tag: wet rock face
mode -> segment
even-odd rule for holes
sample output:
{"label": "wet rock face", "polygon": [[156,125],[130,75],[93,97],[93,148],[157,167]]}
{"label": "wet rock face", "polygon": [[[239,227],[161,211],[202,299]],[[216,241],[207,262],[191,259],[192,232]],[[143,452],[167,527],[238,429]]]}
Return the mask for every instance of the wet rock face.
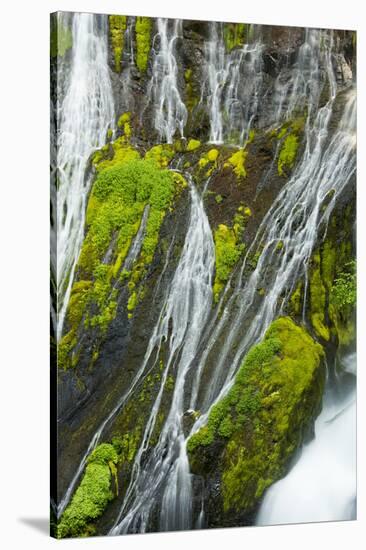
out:
{"label": "wet rock face", "polygon": [[[250,247],[267,212],[292,175],[304,149],[305,136],[303,112],[297,112],[287,120],[273,124],[273,104],[276,80],[281,70],[284,81],[289,81],[305,33],[304,29],[262,26],[263,47],[260,60],[262,75],[260,107],[252,123],[252,132],[239,148],[236,143],[209,144],[211,116],[203,85],[208,76],[205,61],[207,42],[210,38],[210,24],[199,21],[185,21],[175,43],[178,90],[189,112],[183,140],[176,132],[173,145],[160,144],[154,120],[154,107],[151,101],[152,61],[151,54],[144,72],[131,63],[127,49],[122,53],[122,72],[115,71],[113,46],[109,40],[109,67],[118,122],[115,134],[90,162],[88,175],[96,176],[101,165],[128,164],[131,156],[185,173],[203,195],[203,203],[216,245],[215,275],[224,267],[228,270],[220,284],[230,283],[223,305],[217,306],[221,293],[213,302],[207,324],[218,322],[226,302],[235,288],[243,255]],[[259,387],[262,410],[260,438],[256,434],[257,392],[241,404],[245,410],[239,421],[235,398],[227,422],[216,426],[213,439],[207,444],[198,443],[189,453],[193,477],[193,516],[198,519],[204,499],[205,515],[198,527],[217,527],[253,524],[264,490],[286,472],[294,452],[312,434],[314,418],[319,411],[324,380],[321,352],[308,333],[314,334],[310,319],[302,329],[303,315],[286,306],[284,312],[293,318],[284,322],[278,338],[283,345],[280,350],[276,341],[269,363],[284,366],[287,352],[284,342],[294,336],[313,352],[308,362],[308,375],[294,401],[288,402],[290,391],[284,380],[271,379],[273,372],[269,373],[266,388]],[[71,367],[58,371],[58,409],[59,431],[58,462],[58,498],[62,497],[94,434],[138,374],[155,324],[165,302],[165,293],[179,260],[187,231],[190,203],[188,190],[186,186],[166,210],[157,238],[157,243],[142,281],[143,289],[136,304],[131,298],[139,278],[119,278],[115,288],[116,311],[102,336],[97,327],[80,325]],[[113,498],[95,525],[98,533],[108,533],[120,510],[131,478],[132,465],[161,382],[163,361],[168,353],[164,342],[159,351],[159,361],[139,381],[126,407],[117,412],[102,434],[102,440],[114,444],[119,456],[113,487]],[[190,409],[189,390],[193,385],[198,362],[196,357],[187,375],[184,413],[180,419],[183,435],[189,436],[209,390],[216,359],[231,329],[229,322],[207,355],[197,399],[197,410]],[[333,247],[352,240],[351,229],[355,217],[353,185],[340,194],[335,223],[328,231]],[[354,45],[350,34],[336,34],[338,52],[335,56],[338,86],[346,88],[353,77]],[[141,463],[147,464],[170,408],[175,379],[174,368],[163,394],[156,425]],[[330,141],[340,122],[348,93],[341,91],[335,100],[326,143]],[[261,255],[253,249],[244,271],[243,284],[248,281]],[[253,301],[254,309],[261,301],[274,275],[270,272],[262,288],[257,288]],[[103,263],[111,263],[118,235],[112,234]],[[330,356],[335,353],[339,336],[334,332],[324,346]],[[258,456],[271,456],[266,472],[256,470]],[[159,510],[153,509],[148,530],[159,530]],[[290,153],[285,150],[283,165],[278,161],[288,136],[294,145]],[[151,32],[151,46],[158,49],[157,25],[154,20]],[[253,321],[249,313],[241,328],[240,339]],[[220,261],[219,236],[225,236],[227,245]],[[227,360],[228,367],[240,343],[236,340]],[[339,221],[345,208],[348,213],[346,230]],[[268,357],[264,357],[257,374],[260,381],[262,367],[268,368]],[[249,465],[241,463],[244,452],[253,460]],[[319,104],[326,104],[328,90],[324,89]],[[85,308],[94,317],[98,312],[94,305]],[[92,210],[94,197],[92,185],[88,208]],[[344,254],[345,261],[353,254],[351,245]],[[75,282],[83,282],[82,272],[77,270]],[[208,340],[203,338],[199,348],[201,354]],[[278,397],[281,391],[285,397],[280,407]],[[253,473],[252,479],[245,478],[247,470]],[[136,50],[136,38],[133,34],[132,47]],[[66,321],[64,332],[70,330],[70,323]],[[224,257],[228,249],[232,258]],[[243,503],[238,505],[237,493]],[[330,324],[328,312],[325,321]]]}
{"label": "wet rock face", "polygon": [[[208,514],[210,526],[248,524],[256,510],[266,487],[284,475],[293,452],[311,435],[315,418],[320,410],[324,384],[323,350],[303,329],[293,323],[290,318],[280,318],[272,323],[261,343],[249,351],[229,393],[211,411],[207,424],[191,436],[187,445],[192,472],[205,480],[209,510],[215,510],[213,515]],[[299,357],[300,349],[303,355]]]}

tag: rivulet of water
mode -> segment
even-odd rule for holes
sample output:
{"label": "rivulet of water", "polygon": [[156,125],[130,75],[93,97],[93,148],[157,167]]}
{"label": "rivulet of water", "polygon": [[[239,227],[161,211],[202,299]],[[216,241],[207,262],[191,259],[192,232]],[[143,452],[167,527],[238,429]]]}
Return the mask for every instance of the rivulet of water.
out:
{"label": "rivulet of water", "polygon": [[57,257],[56,265],[58,306],[57,311],[57,336],[61,335],[75,269],[83,238],[85,217],[86,202],[92,178],[85,175],[90,154],[105,143],[107,131],[114,123],[114,104],[107,60],[107,16],[76,13],[72,19],[72,41],[71,64],[65,97],[57,107],[57,132],[56,137],[57,151],[56,155],[57,217],[56,235]]}

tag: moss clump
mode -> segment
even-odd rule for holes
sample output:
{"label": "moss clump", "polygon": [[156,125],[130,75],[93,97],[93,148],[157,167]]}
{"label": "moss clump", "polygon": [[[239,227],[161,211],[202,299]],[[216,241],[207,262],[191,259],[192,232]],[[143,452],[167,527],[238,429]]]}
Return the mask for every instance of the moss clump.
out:
{"label": "moss clump", "polygon": [[122,15],[109,15],[109,25],[110,39],[113,51],[114,57],[114,64],[116,72],[121,72],[121,63],[123,51],[124,39],[124,34],[126,30],[127,26],[127,17]]}
{"label": "moss clump", "polygon": [[353,259],[351,262],[346,263],[341,273],[335,279],[330,292],[329,307],[329,316],[335,327],[339,342],[342,346],[347,346],[355,340],[356,334],[354,317],[353,313],[356,305],[357,292],[356,263]]}
{"label": "moss clump", "polygon": [[74,350],[78,328],[82,324],[87,327],[99,327],[100,335],[104,335],[117,310],[117,289],[116,285],[131,243],[139,228],[145,207],[150,205],[145,234],[139,259],[128,276],[129,280],[130,297],[127,308],[130,316],[139,299],[138,285],[152,260],[158,241],[161,224],[176,192],[180,191],[182,187],[180,179],[176,174],[160,168],[155,161],[136,159],[127,154],[123,162],[102,161],[111,167],[99,171],[91,191],[86,214],[86,225],[87,231],[80,254],[77,269],[80,280],[74,283],[67,313],[68,331],[59,343],[59,368],[75,367],[76,358]]}
{"label": "moss clump", "polygon": [[235,173],[238,179],[241,178],[245,178],[247,174],[245,167],[245,161],[248,153],[244,149],[240,149],[230,157],[227,162],[224,166],[232,166]]}
{"label": "moss clump", "polygon": [[67,51],[72,48],[73,42],[72,32],[70,28],[62,24],[58,19],[56,14],[56,16],[51,16],[50,43],[50,56],[53,58],[58,56],[63,57]]}
{"label": "moss clump", "polygon": [[197,149],[201,146],[201,142],[198,140],[194,139],[190,139],[188,142],[187,147],[187,151],[193,151]]}
{"label": "moss clump", "polygon": [[291,306],[293,314],[296,315],[300,315],[302,307],[302,290],[303,286],[301,282],[299,282],[295,290],[291,296],[290,301]]}
{"label": "moss clump", "polygon": [[291,169],[294,165],[299,145],[299,140],[296,134],[289,134],[285,139],[282,146],[279,154],[278,165],[278,173],[280,176],[285,175],[284,169]]}
{"label": "moss clump", "polygon": [[213,290],[214,295],[214,299],[217,303],[221,292],[229,278],[234,267],[241,255],[244,248],[244,244],[239,242],[244,220],[240,217],[234,223],[234,227],[231,228],[221,223],[216,230],[214,235],[215,245],[215,278]]}
{"label": "moss clump", "polygon": [[313,255],[313,267],[310,280],[310,308],[312,324],[317,335],[327,341],[329,340],[330,336],[329,330],[325,323],[326,291],[321,274],[320,265],[320,253],[318,252]]}
{"label": "moss clump", "polygon": [[130,112],[124,112],[120,117],[118,121],[118,127],[122,129],[127,143],[130,139],[132,133],[130,120],[131,116]]}
{"label": "moss clump", "polygon": [[220,472],[224,512],[252,510],[266,488],[284,474],[289,459],[295,450],[302,442],[304,431],[311,426],[320,405],[324,380],[322,365],[323,350],[302,327],[297,326],[290,318],[280,318],[273,322],[262,341],[250,350],[236,376],[234,384],[228,394],[212,408],[206,425],[190,438],[187,445],[192,472],[208,478]]}
{"label": "moss clump", "polygon": [[115,140],[114,142],[103,147],[100,150],[96,151],[92,157],[92,163],[98,172],[100,172],[115,165],[132,160],[139,159],[140,157],[139,153],[130,145],[127,137],[124,135]]}
{"label": "moss clump", "polygon": [[192,74],[192,69],[187,69],[184,74],[186,86],[185,90],[186,92],[186,99],[185,103],[188,110],[191,112],[198,103],[200,98],[196,96],[194,92]]}
{"label": "moss clump", "polygon": [[136,20],[135,33],[136,31],[136,64],[138,68],[141,72],[145,72],[147,68],[148,59],[150,50],[151,38],[152,22],[149,17],[137,17]]}
{"label": "moss clump", "polygon": [[198,166],[199,170],[202,170],[208,167],[208,169],[205,174],[206,178],[210,176],[217,165],[218,162],[219,152],[217,149],[212,149],[202,155],[198,162]]}
{"label": "moss clump", "polygon": [[93,534],[95,530],[93,524],[97,518],[101,516],[107,505],[114,497],[111,487],[112,476],[116,477],[116,466],[118,459],[117,452],[113,445],[109,444],[103,443],[94,450],[89,457],[83,478],[70,503],[61,517],[57,527],[57,538],[89,536]]}
{"label": "moss clump", "polygon": [[229,52],[236,47],[242,46],[248,39],[248,25],[243,23],[224,23],[224,31],[223,31],[226,50]]}
{"label": "moss clump", "polygon": [[342,271],[335,280],[331,290],[331,301],[337,308],[339,312],[347,315],[356,305],[357,288],[356,271],[356,261],[351,261],[345,265],[345,271]]}
{"label": "moss clump", "polygon": [[216,162],[218,158],[219,154],[219,150],[214,148],[208,151],[206,156],[209,162]]}
{"label": "moss clump", "polygon": [[174,157],[175,151],[174,147],[170,144],[160,144],[153,147],[147,151],[145,155],[145,159],[152,159],[160,166],[164,168],[168,166],[171,161]]}

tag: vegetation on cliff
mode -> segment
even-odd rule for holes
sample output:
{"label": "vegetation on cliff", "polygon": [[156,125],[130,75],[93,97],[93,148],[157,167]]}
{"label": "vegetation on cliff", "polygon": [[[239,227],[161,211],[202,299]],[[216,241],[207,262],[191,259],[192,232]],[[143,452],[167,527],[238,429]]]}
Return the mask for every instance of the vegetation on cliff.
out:
{"label": "vegetation on cliff", "polygon": [[[63,514],[57,526],[57,538],[91,536],[96,532],[93,523],[103,512],[108,503],[114,498],[114,493],[112,489],[112,482],[116,474],[116,466],[118,459],[117,452],[113,445],[104,443],[95,448],[95,449],[88,458],[87,464],[83,478],[70,503]],[[115,492],[118,492],[118,486],[115,484]]]}
{"label": "vegetation on cliff", "polygon": [[207,424],[188,440],[188,452],[192,471],[203,476],[207,480],[219,473],[224,513],[234,510],[239,511],[251,510],[256,504],[266,488],[284,474],[290,457],[302,442],[307,429],[311,427],[312,421],[319,410],[323,388],[322,349],[309,335],[303,327],[298,326],[289,318],[278,318],[268,329],[261,343],[251,349],[245,359],[228,394],[211,409]]}

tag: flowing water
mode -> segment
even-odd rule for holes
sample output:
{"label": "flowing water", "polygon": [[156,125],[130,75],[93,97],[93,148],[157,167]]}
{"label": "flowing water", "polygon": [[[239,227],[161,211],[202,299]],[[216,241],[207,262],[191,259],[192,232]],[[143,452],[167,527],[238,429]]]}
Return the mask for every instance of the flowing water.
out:
{"label": "flowing water", "polygon": [[266,494],[257,519],[258,525],[356,519],[356,390],[355,386],[356,362],[356,353],[345,358],[345,369],[353,380],[350,389],[345,393],[341,383],[328,387],[323,402],[323,409],[315,424],[315,438],[303,448],[300,458],[287,476],[273,485]]}
{"label": "flowing water", "polygon": [[[151,513],[162,489],[163,496],[160,508],[162,530],[187,529],[191,524],[191,492],[189,468],[183,425],[184,402],[187,375],[197,352],[202,331],[210,313],[212,302],[212,276],[214,265],[214,244],[209,224],[203,206],[202,199],[190,180],[191,208],[189,225],[181,257],[169,289],[166,300],[150,340],[148,352],[150,356],[154,350],[158,361],[158,352],[165,341],[168,351],[160,388],[145,429],[143,439],[135,459],[130,484],[119,515],[111,531],[113,535],[131,531],[136,532],[144,532],[147,528]],[[154,429],[167,377],[172,371],[175,376],[175,385],[170,410],[163,426],[158,442],[145,464],[142,460],[147,449]]]}
{"label": "flowing water", "polygon": [[[212,306],[212,283],[214,264],[214,242],[201,197],[188,175],[191,201],[189,224],[182,253],[173,278],[167,286],[157,323],[154,327],[141,365],[129,388],[97,430],[58,509],[60,515],[65,508],[84,469],[87,456],[97,445],[106,427],[130,398],[147,369],[157,364],[161,352],[166,352],[161,384],[146,425],[141,444],[134,461],[130,482],[120,510],[109,534],[148,531],[154,514],[158,513],[161,530],[199,528],[205,525],[204,498],[198,516],[193,518],[191,478],[186,450],[187,438],[205,424],[212,406],[228,392],[245,355],[252,345],[259,341],[270,324],[280,314],[299,279],[305,282],[308,263],[319,238],[325,233],[331,214],[341,193],[352,180],[356,170],[356,97],[353,89],[349,90],[343,106],[343,115],[336,129],[332,128],[337,93],[332,34],[327,31],[307,30],[294,70],[278,75],[273,96],[273,123],[278,124],[308,107],[300,160],[265,216],[233,279],[229,281],[220,303],[209,322]],[[263,90],[261,59],[262,45],[260,29],[252,33],[251,42],[228,53],[225,49],[221,26],[212,23],[210,38],[206,45],[206,72],[201,101],[207,101],[210,114],[210,142],[244,144],[255,119],[260,113]],[[316,493],[304,492],[304,504],[298,520],[289,512],[294,486],[304,487],[308,482],[309,470],[320,458],[338,452],[335,434],[340,430],[348,440],[348,449],[354,448],[351,426],[354,416],[354,392],[337,399],[336,392],[325,395],[323,411],[316,424],[316,439],[305,448],[300,459],[288,476],[269,489],[258,519],[259,523],[275,523],[306,520],[310,509],[305,500]],[[181,34],[181,22],[159,19],[153,43],[153,60],[149,94],[153,104],[154,124],[161,140],[171,143],[177,131],[182,137],[187,119],[187,112],[179,92],[176,43]],[[354,460],[352,452],[345,451],[332,465],[334,475],[344,479],[340,473],[349,467],[349,478],[338,485],[338,510],[328,508],[324,500],[310,520],[352,517]],[[169,410],[155,446],[150,445],[168,377],[173,374],[175,382]],[[139,253],[148,214],[145,210],[140,227],[126,260],[132,263]],[[191,409],[201,411],[188,436],[182,428],[188,402]],[[82,236],[83,217],[77,231],[70,220],[75,243],[70,270],[75,264]],[[78,212],[83,211],[87,190],[83,177],[74,186],[81,189],[82,200],[78,195]],[[247,266],[255,252],[260,253],[255,269],[248,275]],[[333,499],[330,483],[324,486],[325,498]],[[271,515],[272,502],[278,502],[278,513]],[[210,364],[210,383],[202,375]],[[98,118],[99,138],[103,140],[101,123]],[[262,288],[267,289],[264,299],[257,291]],[[109,115],[113,119],[113,103],[109,103]],[[93,38],[103,50],[97,32]],[[105,116],[105,130],[111,121]],[[174,243],[173,235],[167,258]]]}
{"label": "flowing water", "polygon": [[58,317],[57,324],[57,333],[60,338],[72,284],[75,268],[83,238],[86,202],[92,179],[86,176],[87,163],[91,153],[105,143],[107,131],[114,124],[114,112],[112,91],[107,60],[107,17],[90,14],[74,14],[72,24],[72,34],[73,42],[70,75],[65,96],[61,104],[57,106],[57,272]]}
{"label": "flowing water", "polygon": [[182,34],[182,24],[181,20],[171,20],[158,18],[157,21],[157,33],[153,41],[153,62],[152,77],[149,86],[148,95],[154,106],[154,126],[158,133],[160,140],[172,143],[177,130],[182,138],[188,115],[187,109],[180,95],[178,84],[178,65],[176,59],[176,44],[178,39]]}
{"label": "flowing water", "polygon": [[210,134],[209,141],[214,144],[231,143],[242,145],[249,136],[249,132],[258,110],[262,80],[262,45],[260,37],[260,30],[250,35],[257,35],[257,39],[244,45],[240,48],[227,53],[223,35],[223,25],[218,23],[210,23],[210,38],[205,47],[206,61],[206,83],[204,87],[201,102],[208,102],[210,117]]}

